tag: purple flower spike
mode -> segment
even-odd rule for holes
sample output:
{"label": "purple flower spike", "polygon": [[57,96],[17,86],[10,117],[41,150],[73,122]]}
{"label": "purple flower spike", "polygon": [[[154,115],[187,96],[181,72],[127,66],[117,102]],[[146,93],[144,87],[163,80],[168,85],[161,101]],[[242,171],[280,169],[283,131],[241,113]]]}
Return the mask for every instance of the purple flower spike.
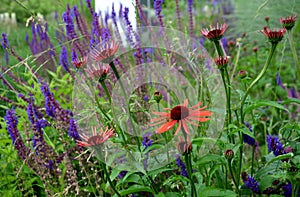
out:
{"label": "purple flower spike", "polygon": [[249,175],[248,174],[247,180],[244,181],[245,186],[250,189],[255,193],[258,194],[259,192],[259,185],[257,181],[252,177]]}
{"label": "purple flower spike", "polygon": [[276,156],[280,155],[285,154],[285,152],[282,144],[279,140],[277,136],[273,135],[275,136],[268,135],[267,137],[267,141],[268,147],[269,152],[274,152],[272,153]]}
{"label": "purple flower spike", "polygon": [[[7,36],[3,31],[2,36],[2,45],[3,49],[8,49],[9,45],[8,38],[7,40]],[[7,50],[5,50],[5,57],[6,65],[10,64],[9,63],[9,55]]]}
{"label": "purple flower spike", "polygon": [[68,72],[69,72],[69,68],[68,55],[67,50],[65,46],[63,46],[61,51],[60,58],[60,63],[64,69]]}
{"label": "purple flower spike", "polygon": [[186,166],[182,161],[180,158],[180,155],[177,154],[175,155],[176,159],[176,163],[181,170],[181,175],[187,177],[188,177],[188,173],[186,167]]}
{"label": "purple flower spike", "polygon": [[68,135],[75,139],[76,140],[80,140],[80,139],[77,129],[77,124],[73,118],[70,119],[70,124],[68,130]]}

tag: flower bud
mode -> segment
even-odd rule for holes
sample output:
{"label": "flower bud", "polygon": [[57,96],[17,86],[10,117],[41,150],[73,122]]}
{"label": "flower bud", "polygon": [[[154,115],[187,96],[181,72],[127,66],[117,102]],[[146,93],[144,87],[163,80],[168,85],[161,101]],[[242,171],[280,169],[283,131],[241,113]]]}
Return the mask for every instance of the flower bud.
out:
{"label": "flower bud", "polygon": [[226,159],[229,160],[231,160],[234,156],[234,151],[231,149],[227,149],[229,150],[226,150],[224,154]]}
{"label": "flower bud", "polygon": [[162,94],[158,91],[157,90],[154,94],[154,99],[158,104],[162,98]]}

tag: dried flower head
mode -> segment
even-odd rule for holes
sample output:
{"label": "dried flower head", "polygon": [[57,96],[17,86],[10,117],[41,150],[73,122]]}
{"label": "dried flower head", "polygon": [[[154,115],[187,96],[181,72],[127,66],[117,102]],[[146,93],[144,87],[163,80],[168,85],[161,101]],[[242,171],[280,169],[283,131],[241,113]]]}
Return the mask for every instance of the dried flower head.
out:
{"label": "dried flower head", "polygon": [[88,65],[88,67],[83,70],[88,74],[86,75],[90,78],[88,79],[98,78],[99,76],[99,80],[104,80],[106,77],[108,72],[109,66],[110,65],[106,64],[97,63],[95,64]]}
{"label": "dried flower head", "polygon": [[93,48],[91,52],[91,56],[94,61],[99,61],[105,63],[111,63],[114,57],[114,56],[118,49],[120,45],[116,42],[112,40],[110,41],[108,41],[103,44],[99,44],[98,46]]}
{"label": "dried flower head", "polygon": [[190,153],[188,152],[192,151],[192,144],[188,137],[185,139],[184,139],[180,136],[178,136],[178,143],[176,145],[178,150],[181,154]]}
{"label": "dried flower head", "polygon": [[205,37],[212,41],[219,41],[221,39],[227,28],[227,25],[225,24],[221,24],[220,27],[218,23],[216,27],[214,27],[210,26],[210,30],[207,29],[209,28],[203,29],[201,30],[201,34]]}
{"label": "dried flower head", "polygon": [[276,44],[281,41],[283,37],[286,32],[286,29],[285,28],[279,29],[274,29],[273,31],[267,27],[264,27],[264,29],[260,31],[262,33],[267,37],[272,44]]}
{"label": "dried flower head", "polygon": [[218,57],[214,59],[215,63],[221,71],[223,69],[228,65],[228,57]]}
{"label": "dried flower head", "polygon": [[293,15],[295,16],[289,16],[284,18],[280,18],[280,22],[282,25],[282,27],[288,30],[291,30],[294,26],[297,19],[297,15]]}
{"label": "dried flower head", "polygon": [[156,131],[156,133],[160,134],[165,132],[169,130],[173,127],[174,127],[176,123],[178,123],[178,127],[176,130],[174,135],[177,135],[181,128],[185,133],[186,134],[190,134],[187,124],[187,122],[193,125],[198,126],[198,122],[205,122],[211,119],[207,117],[212,116],[212,112],[211,112],[207,110],[203,110],[207,107],[197,108],[203,103],[201,102],[189,108],[188,107],[188,99],[185,99],[184,103],[175,107],[171,109],[167,108],[165,109],[170,111],[168,112],[152,112],[152,113],[160,116],[159,118],[155,118],[150,121],[153,122],[152,126],[159,125],[157,124],[162,124]]}
{"label": "dried flower head", "polygon": [[80,137],[85,141],[76,140],[78,146],[87,147],[95,146],[103,144],[106,141],[112,136],[114,135],[114,129],[108,129],[108,127],[107,126],[104,132],[102,128],[101,127],[100,133],[99,131],[98,135],[95,127],[92,127],[93,136],[90,137],[85,135],[86,134],[80,134]]}

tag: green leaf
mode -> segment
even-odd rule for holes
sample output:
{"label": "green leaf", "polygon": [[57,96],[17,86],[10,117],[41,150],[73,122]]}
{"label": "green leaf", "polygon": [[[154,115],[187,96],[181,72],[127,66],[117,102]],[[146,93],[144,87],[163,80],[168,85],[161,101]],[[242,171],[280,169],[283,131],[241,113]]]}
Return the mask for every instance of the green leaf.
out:
{"label": "green leaf", "polygon": [[241,128],[243,129],[239,129],[241,130],[243,134],[250,136],[250,137],[255,139],[255,135],[254,137],[253,132],[250,132],[248,128]]}
{"label": "green leaf", "polygon": [[295,98],[291,98],[286,100],[285,100],[281,102],[282,105],[286,104],[295,103],[300,105],[300,99]]}
{"label": "green leaf", "polygon": [[221,196],[232,197],[236,197],[237,195],[234,191],[222,189],[220,188],[206,187],[205,189],[201,191],[201,195],[202,197],[213,196]]}
{"label": "green leaf", "polygon": [[143,191],[146,192],[154,193],[150,187],[148,187],[141,185],[133,185],[131,186],[127,189],[123,190],[119,192],[121,196],[123,196],[134,193],[143,192]]}
{"label": "green leaf", "polygon": [[202,145],[203,141],[208,142],[211,144],[215,144],[217,140],[213,138],[203,137],[199,137],[201,138],[196,138],[192,140],[192,144],[194,144],[200,147]]}
{"label": "green leaf", "polygon": [[206,155],[205,155],[199,159],[196,163],[196,165],[203,165],[211,162],[215,162],[220,163],[218,162],[225,164],[226,162],[224,158],[225,157],[219,156],[221,155],[212,154],[208,154]]}
{"label": "green leaf", "polygon": [[287,153],[287,154],[276,156],[278,157],[273,158],[269,161],[268,161],[266,165],[270,165],[269,164],[274,162],[275,161],[281,160],[289,158],[289,159],[293,157],[294,154],[292,153]]}
{"label": "green leaf", "polygon": [[276,103],[278,102],[272,101],[255,101],[254,103],[248,106],[244,112],[245,115],[248,112],[254,110],[252,109],[256,109],[264,106],[269,106],[277,108],[283,110],[288,111],[283,105]]}

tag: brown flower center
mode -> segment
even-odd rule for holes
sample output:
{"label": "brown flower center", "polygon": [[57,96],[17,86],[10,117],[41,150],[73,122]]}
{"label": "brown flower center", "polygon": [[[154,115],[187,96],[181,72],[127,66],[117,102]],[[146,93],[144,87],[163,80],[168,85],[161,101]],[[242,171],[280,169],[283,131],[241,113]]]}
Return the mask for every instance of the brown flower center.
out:
{"label": "brown flower center", "polygon": [[99,144],[99,143],[102,139],[102,137],[97,135],[95,136],[93,136],[88,139],[87,143],[94,146],[95,145]]}
{"label": "brown flower center", "polygon": [[183,106],[178,106],[174,107],[171,111],[171,119],[176,120],[180,120],[185,118],[189,116],[189,109],[187,107]]}

